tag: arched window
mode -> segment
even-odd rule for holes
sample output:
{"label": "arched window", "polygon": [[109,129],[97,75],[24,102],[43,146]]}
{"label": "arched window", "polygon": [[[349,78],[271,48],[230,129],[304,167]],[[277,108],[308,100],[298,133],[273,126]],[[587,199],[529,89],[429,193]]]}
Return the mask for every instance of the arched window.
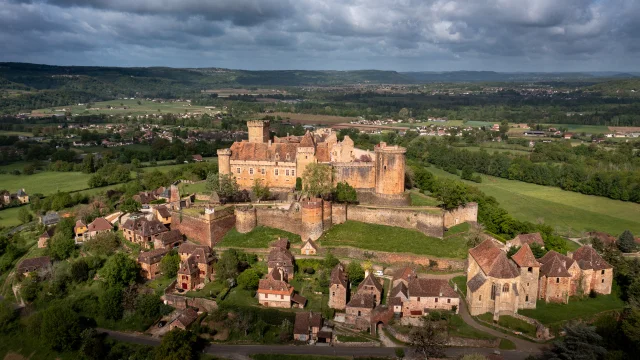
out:
{"label": "arched window", "polygon": [[503,293],[505,293],[509,292],[509,284],[504,284],[502,290]]}

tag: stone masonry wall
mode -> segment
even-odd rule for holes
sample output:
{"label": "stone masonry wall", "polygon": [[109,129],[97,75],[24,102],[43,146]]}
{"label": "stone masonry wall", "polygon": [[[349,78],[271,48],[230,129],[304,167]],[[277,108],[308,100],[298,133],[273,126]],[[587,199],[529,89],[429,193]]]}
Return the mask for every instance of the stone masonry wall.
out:
{"label": "stone masonry wall", "polygon": [[435,237],[442,238],[444,234],[443,215],[413,210],[374,208],[370,208],[363,206],[348,206],[347,219],[361,222],[406,228],[411,229],[417,229],[426,235]]}
{"label": "stone masonry wall", "polygon": [[373,259],[377,262],[389,264],[413,264],[428,267],[434,264],[431,262],[435,260],[435,269],[440,270],[460,271],[466,269],[465,260],[461,259],[446,259],[430,258],[426,256],[406,253],[395,253],[378,251],[366,250],[350,247],[339,247],[329,248],[321,247],[317,255],[324,256],[328,250],[335,256],[339,258],[347,258],[359,260],[366,260]]}
{"label": "stone masonry wall", "polygon": [[235,225],[236,219],[234,214],[230,214],[220,218],[213,220],[210,227],[210,245],[212,247],[221,241],[229,230],[231,230]]}
{"label": "stone masonry wall", "polygon": [[265,226],[279,229],[300,235],[302,230],[302,222],[300,213],[295,211],[271,208],[258,207],[256,210],[257,220],[257,224],[260,226]]}
{"label": "stone masonry wall", "polygon": [[172,214],[172,219],[171,228],[178,230],[188,238],[202,245],[211,246],[211,230],[209,221],[199,217],[195,217],[174,211]]}
{"label": "stone masonry wall", "polygon": [[478,210],[478,203],[469,203],[464,206],[444,213],[444,226],[447,228],[466,222],[477,222]]}

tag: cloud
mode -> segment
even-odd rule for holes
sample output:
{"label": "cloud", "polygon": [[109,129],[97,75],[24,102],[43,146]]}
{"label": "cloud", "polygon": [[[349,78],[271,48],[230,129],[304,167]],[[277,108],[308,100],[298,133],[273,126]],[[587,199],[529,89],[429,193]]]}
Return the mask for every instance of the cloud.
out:
{"label": "cloud", "polygon": [[124,66],[211,66],[258,69],[291,68],[351,69],[372,68],[403,70],[579,70],[640,70],[640,66],[634,60],[640,51],[640,2],[633,0],[299,0],[162,0],[0,0],[0,61],[32,61],[46,63],[73,63]]}

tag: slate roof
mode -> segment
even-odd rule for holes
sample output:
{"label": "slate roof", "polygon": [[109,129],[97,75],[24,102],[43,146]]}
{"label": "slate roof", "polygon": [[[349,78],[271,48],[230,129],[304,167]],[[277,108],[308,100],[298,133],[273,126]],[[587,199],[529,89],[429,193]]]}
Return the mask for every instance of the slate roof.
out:
{"label": "slate roof", "polygon": [[123,225],[123,229],[131,230],[140,235],[144,237],[149,237],[169,230],[162,223],[155,219],[151,220],[147,220],[146,218],[138,218],[136,219],[130,219],[126,221]]}
{"label": "slate roof", "polygon": [[515,264],[507,258],[505,253],[495,246],[492,241],[492,240],[488,239],[477,246],[469,250],[469,254],[473,257],[487,276],[504,279],[519,277],[519,272]]}
{"label": "slate roof", "polygon": [[523,267],[540,267],[541,265],[535,258],[528,244],[524,244],[512,257],[512,259],[518,266]]}
{"label": "slate roof", "polygon": [[379,292],[382,292],[382,285],[375,276],[371,273],[369,273],[367,277],[360,283],[357,289],[358,290],[359,290],[365,286],[372,286],[376,288]]}
{"label": "slate roof", "polygon": [[356,293],[351,299],[347,305],[347,307],[372,309],[375,307],[376,303],[374,299],[374,295],[366,293]]}
{"label": "slate roof", "polygon": [[60,221],[60,217],[58,213],[54,212],[50,212],[45,215],[41,216],[41,220],[42,224],[46,225],[50,225],[58,223]]}
{"label": "slate roof", "polygon": [[171,216],[171,213],[166,206],[162,205],[156,208],[160,216],[164,218],[167,218]]}
{"label": "slate roof", "polygon": [[46,267],[51,265],[51,258],[48,256],[44,256],[42,257],[38,257],[26,259],[23,260],[18,264],[17,269],[21,274],[27,271],[32,271]]}
{"label": "slate roof", "polygon": [[308,334],[311,332],[311,328],[314,327],[322,328],[323,320],[321,314],[317,313],[309,312],[298,312],[295,317],[294,330],[294,334]]}
{"label": "slate roof", "polygon": [[344,270],[344,268],[342,264],[338,264],[332,269],[331,276],[331,280],[330,285],[338,284],[346,288],[348,284],[347,281],[347,275]]}
{"label": "slate roof", "polygon": [[268,267],[283,266],[293,266],[294,259],[292,254],[287,250],[280,247],[274,247],[270,252],[268,256]]}
{"label": "slate roof", "polygon": [[296,293],[291,297],[291,301],[296,303],[302,306],[303,307],[306,305],[307,301],[307,299],[303,296],[299,294]]}
{"label": "slate roof", "polygon": [[542,265],[540,269],[540,274],[549,277],[570,277],[571,275],[568,270],[575,260],[568,257],[558,253],[554,251],[550,251],[538,260]]}
{"label": "slate roof", "polygon": [[512,241],[515,245],[521,246],[525,244],[529,244],[530,245],[534,243],[538,243],[540,246],[544,247],[544,242],[540,233],[538,232],[536,233],[524,234],[520,234],[515,237]]}
{"label": "slate roof", "polygon": [[197,319],[198,315],[196,311],[191,308],[185,308],[175,320],[182,324],[185,328],[187,327],[191,324]]}
{"label": "slate roof", "polygon": [[476,291],[485,283],[487,279],[486,278],[482,273],[483,272],[478,272],[472,279],[467,282],[467,289],[472,292]]}
{"label": "slate roof", "polygon": [[611,269],[613,267],[605,261],[592,247],[588,246],[582,246],[573,253],[572,258],[577,262],[581,269],[586,270],[588,269],[597,270]]}
{"label": "slate roof", "polygon": [[141,252],[138,257],[138,261],[142,263],[151,264],[160,262],[165,255],[170,251],[167,249],[160,248],[145,252]]}
{"label": "slate roof", "polygon": [[427,297],[437,297],[441,296],[453,298],[458,298],[459,296],[449,284],[447,280],[441,279],[435,279],[419,278],[410,282],[408,288],[408,296]]}
{"label": "slate roof", "polygon": [[101,217],[97,218],[87,226],[89,232],[102,231],[112,230],[114,228],[113,227],[110,222],[105,219]]}

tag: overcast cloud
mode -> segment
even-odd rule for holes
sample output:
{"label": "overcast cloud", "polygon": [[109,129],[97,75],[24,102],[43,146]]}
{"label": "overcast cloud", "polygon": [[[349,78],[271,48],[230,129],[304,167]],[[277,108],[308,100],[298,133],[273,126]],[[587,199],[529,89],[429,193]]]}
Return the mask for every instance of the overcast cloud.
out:
{"label": "overcast cloud", "polygon": [[640,0],[206,0],[0,0],[0,61],[13,61],[68,65],[215,67],[251,69],[382,69],[406,71],[476,70],[515,71],[584,71],[589,70],[640,71]]}

